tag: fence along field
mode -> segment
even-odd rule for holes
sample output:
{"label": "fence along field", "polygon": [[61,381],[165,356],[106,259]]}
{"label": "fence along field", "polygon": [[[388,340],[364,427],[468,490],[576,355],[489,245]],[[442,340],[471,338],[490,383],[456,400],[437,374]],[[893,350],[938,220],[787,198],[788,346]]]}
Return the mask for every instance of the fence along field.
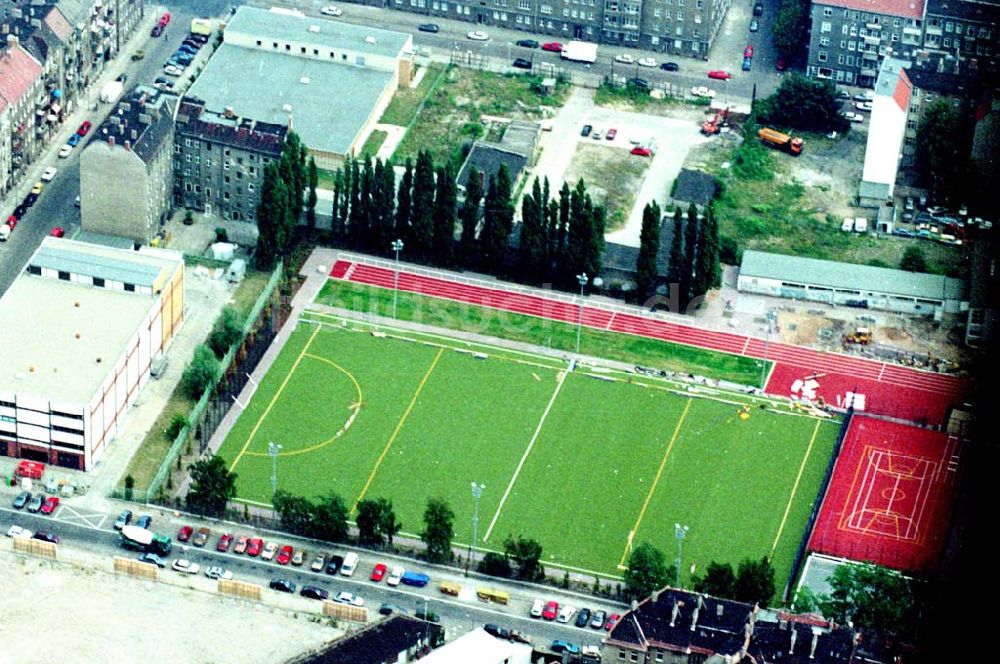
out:
{"label": "fence along field", "polygon": [[571,373],[553,358],[385,328],[376,337],[366,325],[329,318],[326,324],[300,323],[219,451],[238,475],[239,499],[267,505],[271,496],[269,440],[283,445],[278,461],[278,487],[311,498],[336,490],[351,506],[363,497],[391,497],[406,533],[419,533],[427,497],[444,497],[455,512],[456,544],[468,545],[473,504],[468,488],[471,480],[487,485],[480,502],[479,548],[499,550],[507,534],[530,536],[543,543],[546,565],[618,577],[630,542],[650,541],[673,556],[673,526],[676,521],[691,527],[684,545],[684,578],[714,560],[736,563],[745,556],[773,555],[779,582],[787,575],[837,434],[837,424],[787,411],[741,407],[753,398],[716,392],[693,397],[666,382],[628,374],[592,374],[581,368]]}

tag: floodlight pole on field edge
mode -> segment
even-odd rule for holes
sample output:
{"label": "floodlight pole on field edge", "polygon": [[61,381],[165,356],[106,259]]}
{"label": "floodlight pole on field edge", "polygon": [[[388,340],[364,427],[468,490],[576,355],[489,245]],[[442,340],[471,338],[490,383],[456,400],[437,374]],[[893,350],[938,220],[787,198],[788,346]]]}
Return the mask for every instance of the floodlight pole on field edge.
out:
{"label": "floodlight pole on field edge", "polygon": [[766,313],[767,328],[763,356],[761,363],[761,390],[765,389],[766,373],[766,359],[768,351],[769,343],[773,325],[774,315],[774,309],[770,308]]}
{"label": "floodlight pole on field edge", "polygon": [[272,517],[276,516],[273,502],[273,498],[277,491],[277,460],[282,446],[273,442],[268,442],[268,453],[272,459],[272,474],[271,478],[272,494]]}
{"label": "floodlight pole on field edge", "polygon": [[473,481],[471,484],[471,489],[474,500],[474,510],[472,522],[472,538],[470,541],[469,551],[465,571],[465,576],[468,576],[477,538],[478,516],[478,508],[479,500],[485,488],[485,484],[480,484]]}
{"label": "floodlight pole on field edge", "polygon": [[677,557],[675,562],[676,570],[676,587],[681,589],[681,575],[682,553],[682,544],[690,527],[675,523],[675,537],[677,541]]}
{"label": "floodlight pole on field edge", "polygon": [[583,300],[584,296],[584,289],[588,280],[588,276],[585,272],[580,274],[576,277],[580,286],[579,316],[578,321],[578,330],[576,342],[576,355],[579,356],[581,339],[583,314],[584,304]]}
{"label": "floodlight pole on field edge", "polygon": [[399,274],[400,269],[399,262],[399,255],[404,246],[402,239],[396,239],[390,244],[395,253],[394,289],[393,308],[393,319],[396,319],[397,311],[398,290]]}

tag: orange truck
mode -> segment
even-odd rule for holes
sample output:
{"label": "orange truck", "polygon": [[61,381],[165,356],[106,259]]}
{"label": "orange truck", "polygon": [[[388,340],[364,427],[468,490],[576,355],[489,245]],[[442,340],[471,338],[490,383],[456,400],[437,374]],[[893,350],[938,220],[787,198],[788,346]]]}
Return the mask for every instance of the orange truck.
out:
{"label": "orange truck", "polygon": [[758,132],[758,137],[767,145],[773,148],[788,152],[793,155],[797,155],[801,154],[804,144],[803,138],[793,137],[770,128],[761,128]]}

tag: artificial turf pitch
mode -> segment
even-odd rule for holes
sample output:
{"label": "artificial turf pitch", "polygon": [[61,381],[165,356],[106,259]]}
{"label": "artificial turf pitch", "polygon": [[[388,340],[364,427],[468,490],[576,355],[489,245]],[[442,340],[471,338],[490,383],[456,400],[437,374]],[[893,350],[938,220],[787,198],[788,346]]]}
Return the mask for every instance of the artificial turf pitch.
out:
{"label": "artificial turf pitch", "polygon": [[352,506],[362,497],[390,497],[405,532],[419,534],[427,498],[443,497],[455,512],[456,545],[468,545],[473,508],[470,481],[486,484],[479,506],[478,547],[499,551],[507,534],[524,535],[542,542],[546,564],[617,577],[630,543],[650,542],[675,557],[674,523],[690,527],[683,545],[683,579],[688,577],[692,562],[700,572],[711,560],[736,564],[745,557],[772,556],[779,585],[786,579],[838,432],[837,422],[752,408],[748,419],[739,418],[738,405],[721,401],[722,395],[690,397],[666,382],[625,374],[565,373],[566,365],[557,359],[480,346],[467,347],[463,341],[391,331],[388,337],[374,336],[360,324],[300,324],[251,398],[219,452],[238,474],[238,498],[266,505],[270,501],[272,461],[267,452],[269,440],[283,445],[278,462],[278,487],[313,499],[334,490]]}

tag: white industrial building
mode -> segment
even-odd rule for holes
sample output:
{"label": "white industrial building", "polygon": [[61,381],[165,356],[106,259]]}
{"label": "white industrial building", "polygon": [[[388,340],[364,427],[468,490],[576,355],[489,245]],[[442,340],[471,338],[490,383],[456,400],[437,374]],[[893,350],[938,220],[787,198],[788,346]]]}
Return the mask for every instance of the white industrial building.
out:
{"label": "white industrial building", "polygon": [[0,344],[0,454],[84,470],[90,470],[122,425],[125,416],[184,318],[184,262],[177,252],[143,248],[134,252],[50,237],[45,239],[22,273],[0,299],[0,327],[7,342]]}
{"label": "white industrial building", "polygon": [[944,314],[959,314],[967,311],[969,305],[962,280],[936,275],[748,250],[743,255],[737,285],[738,291],[742,292],[862,308],[890,311],[908,315],[931,316],[939,320]]}
{"label": "white industrial building", "polygon": [[468,664],[472,662],[479,664],[531,664],[532,648],[527,645],[499,639],[480,629],[475,629],[433,651],[421,660],[424,664]]}

